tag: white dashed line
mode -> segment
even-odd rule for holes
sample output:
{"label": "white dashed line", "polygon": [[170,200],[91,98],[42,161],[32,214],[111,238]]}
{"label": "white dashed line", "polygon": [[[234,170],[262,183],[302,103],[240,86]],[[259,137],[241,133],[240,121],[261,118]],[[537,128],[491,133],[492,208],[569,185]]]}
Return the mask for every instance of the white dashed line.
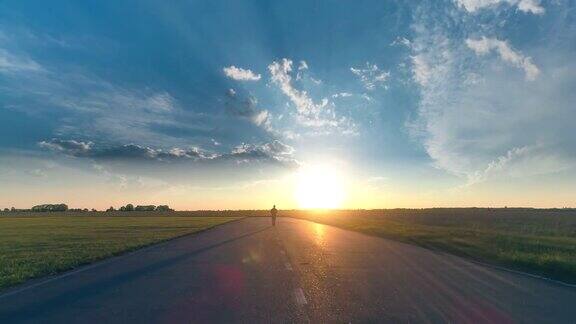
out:
{"label": "white dashed line", "polygon": [[286,261],[285,266],[288,271],[293,271],[293,269],[290,263],[288,261],[287,263]]}
{"label": "white dashed line", "polygon": [[294,292],[297,304],[301,306],[307,304],[307,301],[303,291],[302,288],[296,288]]}

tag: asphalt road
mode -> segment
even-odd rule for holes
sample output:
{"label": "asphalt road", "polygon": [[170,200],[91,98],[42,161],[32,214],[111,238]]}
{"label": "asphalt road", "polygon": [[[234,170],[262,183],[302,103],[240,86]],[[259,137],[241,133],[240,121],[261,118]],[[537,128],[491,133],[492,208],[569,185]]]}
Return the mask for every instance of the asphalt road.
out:
{"label": "asphalt road", "polygon": [[305,221],[281,218],[275,229],[269,225],[269,219],[251,218],[220,226],[200,234],[184,237],[102,262],[56,277],[33,282],[0,295],[0,323],[190,323],[231,322],[362,323],[371,322],[494,323],[535,322],[565,323],[576,322],[576,289],[539,279],[481,266],[459,258],[417,247]]}

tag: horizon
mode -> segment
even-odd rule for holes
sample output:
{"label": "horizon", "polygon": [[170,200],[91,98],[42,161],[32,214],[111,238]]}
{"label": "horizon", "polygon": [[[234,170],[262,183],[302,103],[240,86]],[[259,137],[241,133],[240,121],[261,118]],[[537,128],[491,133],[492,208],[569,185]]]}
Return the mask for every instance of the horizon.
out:
{"label": "horizon", "polygon": [[[404,207],[382,208],[277,208],[278,211],[294,211],[317,212],[324,212],[361,211],[374,211],[397,210],[419,210],[442,209],[478,209],[501,210],[516,210],[520,209],[541,210],[575,210],[576,208],[567,206],[563,207],[541,207],[519,206],[495,206],[489,207],[467,206],[456,207],[442,206],[438,206],[436,207]],[[258,211],[269,212],[270,208],[257,209],[254,208],[250,209],[172,209],[171,212],[231,212]],[[69,211],[108,212],[107,208],[99,209],[91,207],[68,206],[66,203],[62,203],[66,205]],[[61,203],[49,203],[47,204],[40,204],[24,208],[15,208],[17,212],[27,211],[31,211],[32,207],[44,205],[56,205]],[[121,205],[117,207],[113,206],[108,206],[108,208],[112,207],[114,212],[123,211],[119,209],[126,205]],[[142,213],[154,212],[147,210],[135,210],[127,212],[144,212]],[[157,207],[163,205],[147,205],[131,204],[135,207],[140,206],[152,206]],[[10,207],[1,207],[0,212],[6,212],[6,208],[10,209]],[[39,211],[40,214],[47,212],[45,211]]]}
{"label": "horizon", "polygon": [[216,1],[197,1],[104,3],[99,1],[47,3],[6,0],[0,6],[0,207],[24,209],[39,204],[59,202],[101,210],[136,202],[143,205],[168,205],[177,210],[262,210],[276,205],[281,209],[503,208],[573,208],[576,195],[576,144],[574,137],[576,70],[576,21],[571,14],[576,7],[571,1],[429,0],[410,3],[395,0],[342,3],[299,1],[269,3]]}

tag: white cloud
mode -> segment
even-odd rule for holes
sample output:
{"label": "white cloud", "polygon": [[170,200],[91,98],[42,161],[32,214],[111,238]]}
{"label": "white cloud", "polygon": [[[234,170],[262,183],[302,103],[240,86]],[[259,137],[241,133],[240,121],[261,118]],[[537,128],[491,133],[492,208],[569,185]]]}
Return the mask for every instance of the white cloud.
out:
{"label": "white cloud", "polygon": [[[296,114],[293,119],[300,125],[314,129],[312,130],[307,130],[307,135],[325,135],[337,132],[343,135],[356,135],[355,125],[348,119],[337,114],[335,104],[326,98],[322,98],[320,102],[316,102],[308,95],[307,91],[297,89],[293,83],[298,82],[298,77],[294,81],[292,75],[293,74],[292,61],[285,58],[278,62],[274,61],[268,66],[271,76],[271,80],[289,100],[296,107]],[[288,134],[285,131],[280,133]],[[294,138],[294,136],[289,137]]]}
{"label": "white cloud", "polygon": [[84,137],[105,138],[114,141],[160,143],[169,140],[175,140],[172,136],[154,131],[150,125],[168,123],[179,124],[180,120],[175,119],[174,114],[182,113],[177,100],[165,91],[153,92],[148,90],[123,88],[94,76],[56,71],[49,68],[43,68],[42,73],[19,73],[10,76],[15,80],[8,84],[10,91],[8,95],[26,97],[31,104],[21,104],[15,103],[12,108],[31,115],[41,115],[56,108],[66,111],[66,119],[61,120],[61,124],[55,127],[55,132],[60,135],[80,135]]}
{"label": "white cloud", "polygon": [[494,38],[489,38],[483,37],[480,39],[467,39],[465,44],[478,55],[485,55],[494,50],[498,53],[502,60],[524,70],[525,71],[526,79],[532,81],[536,79],[540,72],[539,68],[533,63],[531,57],[524,56],[519,52],[513,50],[506,41],[499,40]]}
{"label": "white cloud", "polygon": [[413,69],[412,68],[413,76],[414,80],[420,85],[425,86],[430,78],[431,74],[431,70],[423,55],[416,55],[412,57]]}
{"label": "white cloud", "polygon": [[351,97],[352,95],[351,93],[345,92],[341,92],[339,93],[334,94],[333,93],[332,98],[338,98]]}
{"label": "white cloud", "polygon": [[539,15],[545,13],[545,9],[541,5],[539,0],[455,0],[458,6],[463,7],[467,11],[472,13],[484,8],[494,7],[502,3],[506,3],[513,6],[516,6],[520,11]]}
{"label": "white cloud", "polygon": [[321,103],[317,104],[309,97],[306,91],[302,91],[294,88],[292,84],[292,78],[290,74],[292,71],[292,61],[284,58],[279,62],[274,61],[268,67],[271,74],[271,78],[272,82],[278,85],[280,89],[290,100],[296,107],[299,114],[304,116],[313,117],[318,115],[321,109],[325,107],[327,103],[326,99],[322,99]]}
{"label": "white cloud", "polygon": [[[571,121],[576,118],[572,103],[576,101],[576,94],[565,90],[576,85],[576,69],[569,53],[549,52],[539,59],[549,72],[542,76],[530,58],[514,49],[505,41],[490,38],[468,39],[457,36],[477,33],[478,25],[458,16],[446,24],[444,20],[450,9],[429,10],[425,6],[426,10],[416,11],[413,24],[414,35],[411,49],[412,73],[420,91],[420,100],[416,119],[406,122],[412,136],[420,140],[435,166],[461,178],[468,184],[494,180],[504,177],[529,177],[540,174],[552,173],[576,167],[576,142],[571,134]],[[502,65],[501,62],[520,68],[530,82],[519,79],[504,69],[490,68],[491,64]],[[537,44],[534,53],[542,52],[547,44]],[[498,56],[490,60],[479,57],[493,52]],[[493,26],[481,30],[486,33],[494,33]]]}
{"label": "white cloud", "polygon": [[370,102],[372,102],[374,99],[365,93],[361,95],[361,99],[362,98],[367,101]]}
{"label": "white cloud", "polygon": [[404,46],[408,48],[409,48],[412,46],[412,42],[408,39],[404,37],[398,37],[389,45],[394,46]]}
{"label": "white cloud", "polygon": [[5,72],[39,72],[44,70],[41,65],[35,61],[27,57],[22,56],[18,56],[5,50],[0,48],[0,73]]}
{"label": "white cloud", "polygon": [[255,125],[260,126],[264,125],[269,127],[270,126],[269,113],[267,110],[262,110],[250,118]]}
{"label": "white cloud", "polygon": [[383,71],[375,64],[371,64],[367,62],[365,68],[357,68],[351,67],[350,70],[352,73],[359,77],[364,86],[368,90],[374,90],[378,86],[384,86],[390,75],[390,71]]}
{"label": "white cloud", "polygon": [[261,79],[261,75],[257,74],[252,71],[248,69],[239,68],[232,65],[233,66],[223,68],[223,71],[227,77],[228,77],[235,80],[246,81],[257,81]]}
{"label": "white cloud", "polygon": [[469,174],[466,186],[472,185],[500,177],[514,177],[519,178],[561,171],[567,169],[573,163],[553,152],[544,146],[536,145],[530,146],[514,147],[501,156],[499,156],[487,164],[486,168]]}

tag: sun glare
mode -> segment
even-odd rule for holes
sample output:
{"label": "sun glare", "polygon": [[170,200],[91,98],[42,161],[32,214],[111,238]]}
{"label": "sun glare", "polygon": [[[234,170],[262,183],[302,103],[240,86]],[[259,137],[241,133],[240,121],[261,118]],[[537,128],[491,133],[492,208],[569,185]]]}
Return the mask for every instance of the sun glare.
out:
{"label": "sun glare", "polygon": [[307,209],[330,209],[340,207],[345,197],[344,183],[341,175],[335,168],[325,165],[306,166],[300,170],[297,176],[295,192],[295,197],[299,207]]}

